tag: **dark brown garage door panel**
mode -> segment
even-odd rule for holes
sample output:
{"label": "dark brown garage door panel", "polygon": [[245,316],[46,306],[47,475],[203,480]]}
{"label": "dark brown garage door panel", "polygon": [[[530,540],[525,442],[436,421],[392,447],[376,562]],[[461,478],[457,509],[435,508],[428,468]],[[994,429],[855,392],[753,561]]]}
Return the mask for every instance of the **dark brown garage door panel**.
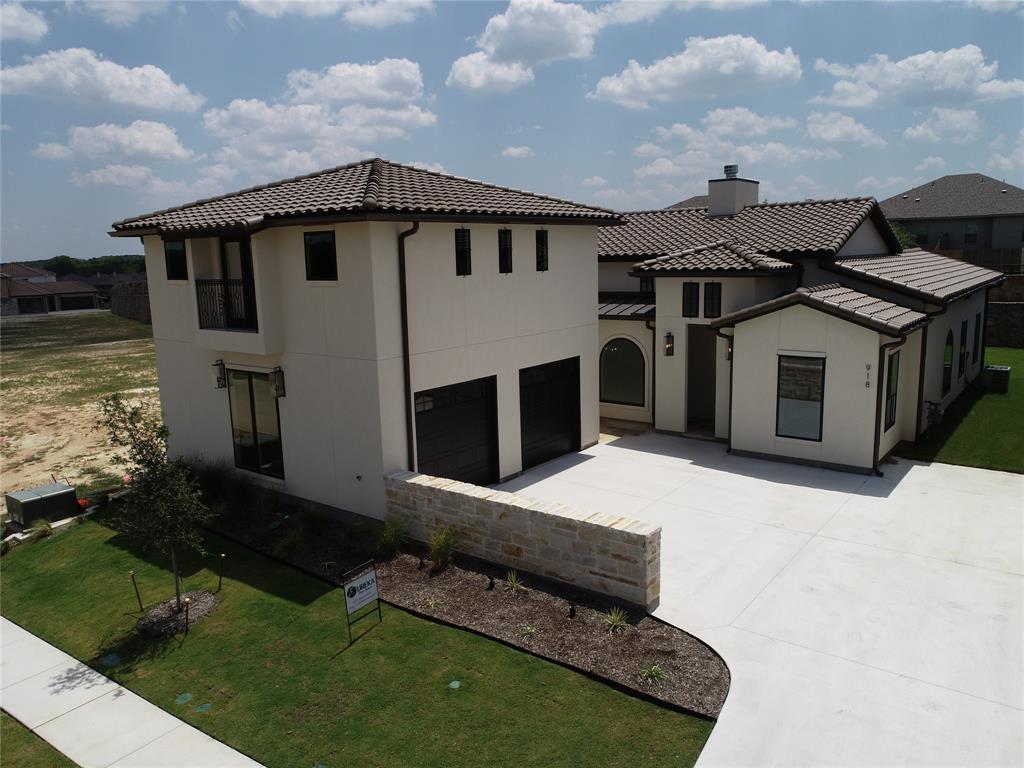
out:
{"label": "dark brown garage door panel", "polygon": [[566,359],[520,370],[520,397],[522,460],[524,470],[564,454],[580,450],[580,357]]}
{"label": "dark brown garage door panel", "polygon": [[418,392],[415,396],[417,461],[419,471],[427,474],[485,486],[498,480],[497,416],[496,403],[496,377],[488,377]]}

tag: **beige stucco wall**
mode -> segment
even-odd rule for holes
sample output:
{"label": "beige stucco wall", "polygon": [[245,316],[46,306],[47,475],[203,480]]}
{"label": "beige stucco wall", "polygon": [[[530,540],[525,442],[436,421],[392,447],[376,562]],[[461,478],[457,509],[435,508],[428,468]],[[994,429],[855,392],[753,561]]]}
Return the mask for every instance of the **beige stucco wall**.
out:
{"label": "beige stucco wall", "polygon": [[[896,421],[889,429],[885,428],[885,405],[884,401],[888,371],[893,359],[893,351],[887,352],[882,378],[883,405],[879,414],[879,459],[883,458],[901,441],[911,441],[915,439],[916,416],[918,404],[921,343],[923,335],[922,329],[918,329],[910,333],[902,346],[895,348],[900,351],[897,390],[897,402]],[[882,338],[882,343],[888,343],[889,339]]]}
{"label": "beige stucco wall", "polygon": [[[981,371],[982,356],[980,348],[976,361],[973,361],[974,346],[973,341],[977,314],[981,313],[981,332],[979,336],[979,346],[985,322],[985,291],[981,290],[951,303],[943,313],[934,316],[928,330],[923,401],[939,402],[942,408],[947,408],[952,402]],[[954,359],[951,391],[946,395],[942,395],[943,354],[947,333],[951,329],[953,333]],[[960,329],[962,320],[968,321],[967,345],[968,349],[967,363],[963,377],[958,376],[957,359],[959,351]],[[927,419],[922,416],[922,430],[927,426]]]}
{"label": "beige stucco wall", "polygon": [[598,264],[598,290],[612,292],[640,292],[640,278],[630,276],[629,273],[633,266],[633,262],[603,262]]}
{"label": "beige stucco wall", "polygon": [[878,231],[873,221],[867,219],[857,227],[838,252],[836,258],[849,258],[858,256],[890,254],[890,249]]}
{"label": "beige stucco wall", "polygon": [[433,531],[447,526],[457,534],[457,551],[614,597],[652,611],[658,606],[660,591],[660,527],[653,524],[606,514],[581,511],[554,502],[541,502],[516,494],[410,472],[396,472],[386,478],[388,519],[402,520],[407,535],[419,541],[429,541]]}
{"label": "beige stucco wall", "polygon": [[651,423],[652,392],[653,379],[651,375],[652,359],[655,352],[652,345],[652,331],[647,328],[644,321],[636,320],[616,320],[600,319],[598,326],[598,360],[605,344],[617,338],[625,338],[636,344],[643,352],[645,364],[645,405],[640,407],[601,402],[600,407],[600,417],[605,418]]}

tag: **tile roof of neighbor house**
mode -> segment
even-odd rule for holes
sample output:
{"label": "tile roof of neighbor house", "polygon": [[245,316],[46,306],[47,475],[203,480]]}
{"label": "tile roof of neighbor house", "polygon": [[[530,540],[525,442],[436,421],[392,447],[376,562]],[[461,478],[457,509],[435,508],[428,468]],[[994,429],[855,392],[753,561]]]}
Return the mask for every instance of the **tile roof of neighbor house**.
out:
{"label": "tile roof of neighbor house", "polygon": [[13,278],[44,277],[52,277],[55,273],[45,269],[17,262],[0,263],[0,273]]}
{"label": "tile roof of neighbor house", "polygon": [[758,253],[753,249],[732,241],[725,240],[643,261],[632,267],[632,273],[658,273],[663,275],[676,274],[738,272],[758,272],[788,270],[794,270],[795,266],[789,262]]}
{"label": "tile roof of neighbor house", "polygon": [[887,217],[893,220],[967,218],[1002,216],[1024,216],[1024,189],[979,173],[969,173],[944,176],[883,200],[880,204]]}
{"label": "tile roof of neighbor house", "polygon": [[714,328],[730,327],[744,321],[795,305],[803,305],[890,336],[900,336],[928,320],[927,314],[855,290],[839,283],[829,283],[810,287],[801,287],[778,298],[725,315],[709,324]]}
{"label": "tile roof of neighbor house", "polygon": [[504,219],[579,221],[601,224],[619,224],[622,218],[613,211],[395,163],[374,158],[260,186],[116,222],[113,235],[135,235],[140,230],[167,232],[236,229],[256,229],[277,224],[287,224],[290,218],[354,215],[387,218],[432,217],[490,217]]}
{"label": "tile roof of neighbor house", "polygon": [[1001,282],[1005,278],[1002,273],[955,259],[928,252],[921,249],[911,249],[899,254],[885,256],[853,258],[821,263],[823,268],[842,274],[847,274],[881,286],[937,303],[946,303],[983,287]]}
{"label": "tile roof of neighbor house", "polygon": [[709,204],[709,195],[705,194],[701,195],[695,195],[666,207],[670,209],[687,208],[706,208]]}
{"label": "tile roof of neighbor house", "polygon": [[864,220],[871,218],[893,251],[899,252],[899,243],[873,197],[831,200],[760,204],[746,207],[733,216],[709,216],[706,209],[664,209],[623,214],[625,226],[601,229],[598,238],[599,259],[605,261],[637,261],[671,254],[726,240],[735,241],[762,254],[777,256],[833,256]]}
{"label": "tile roof of neighbor house", "polygon": [[55,295],[89,293],[98,293],[96,288],[87,284],[70,281],[60,281],[35,283],[19,280],[12,280],[9,284],[9,291],[11,297]]}
{"label": "tile roof of neighbor house", "polygon": [[605,292],[599,292],[599,298],[598,313],[599,319],[649,319],[655,317],[655,297],[653,293]]}

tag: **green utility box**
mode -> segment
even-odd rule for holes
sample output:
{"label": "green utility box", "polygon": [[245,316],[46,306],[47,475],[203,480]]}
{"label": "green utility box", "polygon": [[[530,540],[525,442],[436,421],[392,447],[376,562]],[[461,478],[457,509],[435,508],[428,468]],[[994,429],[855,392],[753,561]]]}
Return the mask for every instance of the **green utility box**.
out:
{"label": "green utility box", "polygon": [[64,483],[52,483],[46,485],[7,494],[5,498],[8,512],[12,520],[22,526],[26,526],[37,520],[42,519],[52,522],[75,516],[79,513],[76,491],[74,487]]}

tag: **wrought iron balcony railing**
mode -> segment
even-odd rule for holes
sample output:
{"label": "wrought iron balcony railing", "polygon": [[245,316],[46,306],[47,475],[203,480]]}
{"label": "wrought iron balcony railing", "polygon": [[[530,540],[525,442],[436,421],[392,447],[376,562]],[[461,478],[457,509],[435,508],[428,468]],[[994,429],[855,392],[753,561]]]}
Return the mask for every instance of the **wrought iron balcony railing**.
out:
{"label": "wrought iron balcony railing", "polygon": [[197,298],[199,328],[204,329],[251,331],[258,331],[254,283],[250,279],[195,279]]}

